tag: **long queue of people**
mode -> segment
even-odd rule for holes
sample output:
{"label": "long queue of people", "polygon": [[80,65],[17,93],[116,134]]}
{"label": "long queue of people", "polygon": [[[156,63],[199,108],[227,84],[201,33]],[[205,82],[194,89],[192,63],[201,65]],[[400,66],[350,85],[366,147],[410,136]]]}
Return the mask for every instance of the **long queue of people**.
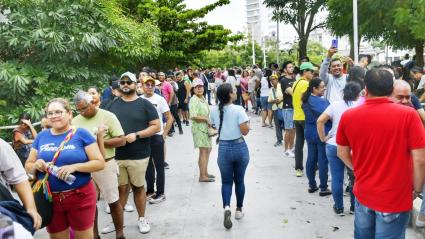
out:
{"label": "long queue of people", "polygon": [[[235,184],[237,203],[234,216],[237,221],[245,217],[242,211],[245,191],[244,176],[249,160],[248,148],[243,137],[249,133],[249,119],[243,107],[232,104],[237,98],[237,91],[229,84],[223,83],[213,90],[218,106],[216,110],[210,110],[211,99],[207,96],[208,88],[208,79],[204,72],[188,70],[184,74],[179,71],[169,74],[141,71],[137,79],[135,74],[127,72],[111,80],[110,85],[102,92],[96,87],[91,87],[85,91],[80,90],[73,96],[73,107],[66,99],[56,98],[49,101],[45,109],[45,115],[42,121],[42,131],[37,133],[32,125],[28,114],[22,114],[18,128],[13,131],[13,147],[18,154],[21,162],[15,162],[17,158],[10,147],[1,147],[1,162],[10,172],[6,181],[15,187],[34,223],[26,229],[32,233],[41,227],[46,227],[51,238],[100,238],[101,234],[115,232],[117,238],[124,238],[124,221],[123,212],[135,210],[127,201],[131,190],[137,214],[137,225],[141,233],[148,233],[151,228],[145,214],[147,202],[157,204],[166,200],[165,191],[165,169],[170,167],[165,163],[165,142],[168,136],[173,136],[173,128],[178,126],[179,134],[183,134],[183,124],[189,125],[190,120],[194,146],[199,149],[199,183],[215,182],[216,176],[208,173],[208,164],[212,143],[212,136],[218,136],[216,141],[219,146],[218,163],[221,175],[224,216],[223,225],[229,230],[232,226],[230,204],[233,184]],[[98,229],[97,210],[97,201],[100,194],[108,205],[106,209],[111,215],[112,223],[104,228]],[[30,197],[27,173],[34,181],[34,197]],[[26,196],[22,195],[22,190],[19,183],[24,184]],[[45,201],[51,201],[51,206],[46,206]],[[6,164],[6,160],[14,161]],[[39,191],[43,194],[37,197]],[[15,182],[19,175],[19,182]]]}

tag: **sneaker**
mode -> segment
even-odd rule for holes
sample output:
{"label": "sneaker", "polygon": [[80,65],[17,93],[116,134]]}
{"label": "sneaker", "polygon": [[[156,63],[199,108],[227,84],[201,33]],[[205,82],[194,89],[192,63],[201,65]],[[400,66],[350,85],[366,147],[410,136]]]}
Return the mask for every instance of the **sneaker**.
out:
{"label": "sneaker", "polygon": [[179,129],[179,135],[183,135],[183,130],[181,129]]}
{"label": "sneaker", "polygon": [[344,209],[342,208],[337,209],[335,205],[333,207],[334,212],[338,215],[341,216],[345,216],[344,211]]}
{"label": "sneaker", "polygon": [[[115,231],[115,228],[113,222],[110,222],[106,227],[101,230],[102,235],[103,234],[107,234]],[[127,226],[123,225],[123,229],[124,228]]]}
{"label": "sneaker", "polygon": [[146,218],[142,217],[140,217],[138,221],[138,224],[139,230],[142,234],[146,234],[146,233],[150,232],[150,226]]}
{"label": "sneaker", "polygon": [[295,157],[294,153],[290,150],[286,150],[288,151],[285,151],[284,155],[289,158],[294,158]]}
{"label": "sneaker", "polygon": [[189,121],[186,121],[186,126],[189,126]]}
{"label": "sneaker", "polygon": [[281,141],[277,141],[274,145],[274,147],[277,147],[282,145],[282,142]]}
{"label": "sneaker", "polygon": [[133,212],[135,210],[133,205],[127,203],[124,208],[124,211],[129,212]]}
{"label": "sneaker", "polygon": [[110,209],[109,205],[106,205],[105,210],[106,213],[108,214],[112,213],[110,211]]}
{"label": "sneaker", "polygon": [[157,195],[155,194],[157,193],[152,192],[154,193],[146,193],[146,198],[148,201]]}
{"label": "sneaker", "polygon": [[323,197],[326,196],[330,195],[333,193],[328,189],[324,190],[319,192],[319,196]]}
{"label": "sneaker", "polygon": [[174,133],[175,132],[169,132],[168,135],[169,137],[173,137]]}
{"label": "sneaker", "polygon": [[151,199],[149,201],[150,204],[157,204],[163,202],[166,198],[164,194],[157,194],[153,197],[151,197]]}
{"label": "sneaker", "polygon": [[303,175],[303,171],[299,169],[297,169],[295,174],[297,178],[298,177],[302,177]]}
{"label": "sneaker", "polygon": [[164,162],[164,168],[166,169],[170,169],[170,167],[168,163],[166,162]]}
{"label": "sneaker", "polygon": [[309,193],[313,193],[319,190],[316,186],[315,188],[309,188],[308,191]]}
{"label": "sneaker", "polygon": [[349,214],[354,215],[355,213],[355,207],[354,206],[350,206],[350,209]]}
{"label": "sneaker", "polygon": [[230,209],[225,209],[224,214],[224,220],[223,224],[226,229],[230,229],[232,226],[231,216],[231,212]]}
{"label": "sneaker", "polygon": [[235,213],[235,219],[238,220],[242,219],[244,217],[244,213],[242,211],[238,210],[236,210]]}
{"label": "sneaker", "polygon": [[415,227],[424,228],[425,226],[425,215],[424,215],[420,213],[419,213],[416,219],[415,225],[417,226]]}

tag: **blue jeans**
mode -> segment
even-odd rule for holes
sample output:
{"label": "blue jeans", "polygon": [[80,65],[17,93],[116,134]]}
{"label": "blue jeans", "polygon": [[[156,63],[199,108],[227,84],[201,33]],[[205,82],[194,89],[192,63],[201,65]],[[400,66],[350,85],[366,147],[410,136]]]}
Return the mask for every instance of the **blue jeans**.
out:
{"label": "blue jeans", "polygon": [[344,208],[343,199],[343,191],[344,173],[345,165],[341,159],[337,156],[337,147],[333,145],[327,144],[326,145],[326,154],[329,161],[330,170],[331,172],[331,182],[332,194],[335,205],[335,207],[339,209],[343,209]]}
{"label": "blue jeans", "polygon": [[391,213],[386,213],[375,211],[363,205],[355,199],[355,206],[354,239],[405,239],[405,232],[408,224],[409,218],[409,212]]}
{"label": "blue jeans", "polygon": [[244,177],[247,166],[249,162],[249,153],[247,145],[243,139],[238,139],[236,140],[220,140],[219,144],[218,155],[218,165],[220,170],[222,183],[222,193],[223,207],[230,206],[231,197],[232,193],[233,181],[235,185],[235,190],[237,202],[237,208],[243,208],[243,203],[245,191]]}
{"label": "blue jeans", "polygon": [[318,187],[315,179],[316,173],[316,167],[318,164],[319,172],[320,185],[319,187],[322,192],[328,188],[327,182],[328,178],[328,160],[326,156],[325,144],[317,140],[307,140],[307,145],[308,151],[306,165],[306,173],[309,183],[309,187],[313,189]]}

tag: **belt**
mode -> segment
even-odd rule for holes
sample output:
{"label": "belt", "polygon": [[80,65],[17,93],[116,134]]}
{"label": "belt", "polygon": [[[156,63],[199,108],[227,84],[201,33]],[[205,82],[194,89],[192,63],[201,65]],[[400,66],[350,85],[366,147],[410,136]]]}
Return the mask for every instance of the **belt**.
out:
{"label": "belt", "polygon": [[70,190],[61,192],[52,192],[53,197],[54,196],[58,196],[59,197],[59,201],[61,202],[68,197],[75,194],[79,193],[82,190],[76,189],[72,189],[74,190]]}
{"label": "belt", "polygon": [[240,138],[232,140],[219,140],[227,143],[229,142],[230,143],[240,143],[245,142],[244,138],[242,137],[240,137]]}
{"label": "belt", "polygon": [[114,159],[115,156],[111,156],[113,157],[107,158],[106,157],[105,162],[107,162],[113,159]]}

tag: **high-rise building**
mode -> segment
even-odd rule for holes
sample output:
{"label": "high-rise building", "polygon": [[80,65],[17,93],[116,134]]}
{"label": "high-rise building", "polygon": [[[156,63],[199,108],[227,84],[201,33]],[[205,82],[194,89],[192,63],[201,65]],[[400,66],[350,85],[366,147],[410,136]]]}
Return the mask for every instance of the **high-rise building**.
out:
{"label": "high-rise building", "polygon": [[247,30],[249,34],[257,43],[261,43],[262,33],[262,19],[261,15],[262,9],[261,11],[262,4],[259,2],[262,0],[246,0]]}

